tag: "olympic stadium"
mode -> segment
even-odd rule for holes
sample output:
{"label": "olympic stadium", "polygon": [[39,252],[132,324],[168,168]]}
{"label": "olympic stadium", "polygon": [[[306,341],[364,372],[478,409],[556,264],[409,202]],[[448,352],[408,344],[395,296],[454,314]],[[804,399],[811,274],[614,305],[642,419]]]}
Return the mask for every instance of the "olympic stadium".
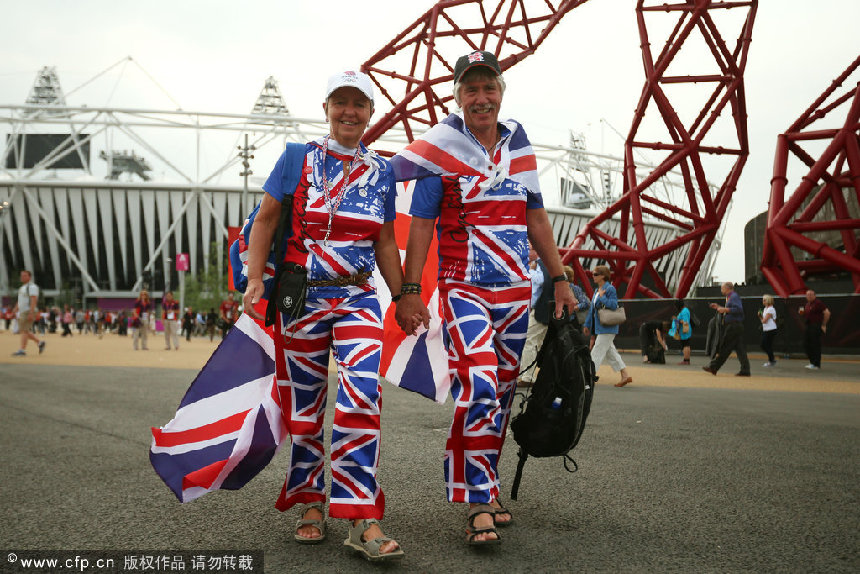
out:
{"label": "olympic stadium", "polygon": [[[211,249],[217,262],[225,260],[230,227],[237,227],[260,198],[264,176],[287,141],[304,141],[327,133],[323,118],[293,118],[273,77],[266,80],[250,114],[200,113],[170,110],[107,108],[67,105],[57,70],[47,67],[37,72],[30,94],[23,104],[0,106],[3,116],[0,121],[7,129],[0,182],[0,226],[0,292],[9,293],[20,269],[32,269],[48,299],[70,290],[75,299],[111,308],[110,300],[128,301],[145,284],[157,293],[177,282],[176,255],[187,252],[191,274],[208,269]],[[543,187],[560,196],[562,205],[548,207],[558,246],[568,245],[586,222],[618,195],[618,178],[623,166],[623,158],[588,151],[581,140],[572,135],[569,142],[557,145],[534,143]],[[408,142],[402,130],[391,130],[373,147],[395,152]],[[655,221],[647,226],[649,237],[658,242],[675,233],[673,227]],[[667,277],[677,272],[684,253],[666,260],[662,271]],[[221,164],[203,162],[203,152],[227,157]],[[237,173],[244,178],[245,186],[220,183]],[[679,187],[669,175],[662,183],[668,195]],[[713,257],[702,273],[707,278]]]}

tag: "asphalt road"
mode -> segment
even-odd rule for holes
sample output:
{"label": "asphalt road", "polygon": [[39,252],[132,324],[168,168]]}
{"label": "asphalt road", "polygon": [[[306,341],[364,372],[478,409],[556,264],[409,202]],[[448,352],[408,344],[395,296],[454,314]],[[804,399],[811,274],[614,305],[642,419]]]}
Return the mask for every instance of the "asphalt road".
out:
{"label": "asphalt road", "polygon": [[[478,552],[464,544],[465,507],[445,502],[441,462],[451,408],[387,385],[384,390],[382,467],[379,476],[388,501],[384,528],[400,542],[408,556],[398,565],[371,566],[340,545],[347,532],[344,521],[329,521],[329,539],[321,546],[300,546],[291,541],[295,513],[280,513],[272,507],[282,484],[288,453],[282,452],[258,477],[240,491],[214,493],[182,506],[149,466],[150,427],[168,422],[195,372],[186,370],[0,364],[0,485],[2,549],[161,550],[263,549],[268,572],[534,572],[857,572],[860,568],[860,395],[704,388],[615,387],[599,385],[584,437],[575,454],[580,471],[568,475],[559,459],[530,459],[518,501],[508,501],[517,523],[502,531],[503,543],[498,549]],[[500,467],[508,491],[515,464],[515,443],[510,439]]]}

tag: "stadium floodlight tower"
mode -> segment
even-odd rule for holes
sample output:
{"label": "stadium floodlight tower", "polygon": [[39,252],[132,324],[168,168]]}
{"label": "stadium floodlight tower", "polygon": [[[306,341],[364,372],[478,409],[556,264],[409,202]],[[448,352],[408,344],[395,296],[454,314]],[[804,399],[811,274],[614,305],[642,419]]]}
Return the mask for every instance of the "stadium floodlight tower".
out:
{"label": "stadium floodlight tower", "polygon": [[[33,85],[25,103],[29,105],[40,106],[49,106],[66,107],[66,99],[60,83],[56,67],[49,66],[45,66],[38,72]],[[31,115],[40,113],[53,115],[55,112],[44,110],[32,109],[25,112]]]}

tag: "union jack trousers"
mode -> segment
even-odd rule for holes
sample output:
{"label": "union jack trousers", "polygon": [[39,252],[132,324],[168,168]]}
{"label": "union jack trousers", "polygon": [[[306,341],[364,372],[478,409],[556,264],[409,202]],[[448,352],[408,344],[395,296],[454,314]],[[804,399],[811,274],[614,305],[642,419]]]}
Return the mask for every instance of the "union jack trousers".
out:
{"label": "union jack trousers", "polygon": [[281,325],[280,336],[276,336],[276,373],[284,420],[291,439],[291,456],[284,486],[275,507],[283,512],[298,503],[325,501],[325,457],[323,424],[327,400],[329,348],[333,350],[338,372],[338,388],[331,442],[331,493],[329,499],[329,515],[336,519],[383,518],[384,496],[376,478],[380,449],[380,394],[379,369],[383,328],[379,302],[373,290],[347,297],[313,298],[313,288],[306,301],[306,314],[293,324]]}
{"label": "union jack trousers", "polygon": [[455,411],[446,446],[444,468],[447,495],[450,502],[488,503],[499,496],[499,479],[497,467],[504,441],[527,329],[531,288],[528,282],[511,286],[485,287],[449,279],[438,282],[448,340],[448,357]]}

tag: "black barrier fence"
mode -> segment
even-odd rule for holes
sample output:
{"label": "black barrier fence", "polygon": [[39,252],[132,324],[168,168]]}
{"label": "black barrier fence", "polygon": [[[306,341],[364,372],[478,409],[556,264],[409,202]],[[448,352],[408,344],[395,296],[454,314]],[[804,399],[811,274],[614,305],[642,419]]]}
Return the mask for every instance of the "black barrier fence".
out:
{"label": "black barrier fence", "polygon": [[[822,352],[826,355],[860,355],[860,294],[819,294],[818,296],[831,311],[831,316],[826,333],[822,340]],[[626,310],[627,320],[620,328],[616,341],[616,348],[628,350],[640,348],[639,327],[645,321],[669,321],[676,314],[675,299],[637,299],[621,301]],[[774,297],[774,305],[777,315],[778,333],[773,347],[778,357],[784,358],[805,356],[803,346],[805,319],[797,310],[807,304],[805,297],[801,295],[783,299]],[[706,350],[708,323],[718,315],[708,306],[712,303],[725,304],[725,298],[721,297],[685,298],[686,305],[701,323],[693,331],[691,339],[692,350],[701,354]],[[762,330],[758,312],[763,309],[761,296],[741,296],[745,314],[745,339],[748,351],[753,352],[759,351]],[[680,349],[679,342],[667,339],[670,349]]]}

